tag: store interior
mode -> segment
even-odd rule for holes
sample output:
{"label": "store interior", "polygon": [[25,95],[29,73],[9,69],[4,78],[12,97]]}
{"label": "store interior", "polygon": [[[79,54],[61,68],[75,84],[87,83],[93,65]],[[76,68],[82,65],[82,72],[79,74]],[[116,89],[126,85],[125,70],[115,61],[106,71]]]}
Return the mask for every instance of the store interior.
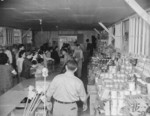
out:
{"label": "store interior", "polygon": [[[83,53],[83,58],[81,72],[81,77],[76,71],[75,75],[83,82],[88,98],[87,100],[88,104],[88,109],[84,112],[82,108],[83,105],[81,101],[77,102],[78,108],[78,116],[150,116],[150,33],[150,0],[0,0],[0,54],[5,52],[8,50],[12,55],[12,60],[6,63],[12,66],[16,73],[8,80],[3,75],[5,71],[1,64],[0,65],[0,116],[52,116],[52,110],[43,113],[45,103],[36,104],[36,98],[30,99],[32,101],[28,102],[29,88],[31,86],[36,88],[36,82],[37,80],[35,76],[31,77],[22,78],[21,74],[18,69],[16,54],[20,52],[18,48],[22,44],[24,47],[25,53],[30,54],[31,50],[35,56],[36,51],[43,49],[44,53],[50,52],[57,48],[57,52],[59,60],[51,54],[48,63],[43,65],[48,69],[48,75],[40,81],[49,85],[56,75],[62,73],[64,58],[62,51],[62,49],[66,44],[69,55],[73,56],[77,44],[80,45],[80,48]],[[30,105],[33,101],[34,103],[30,111],[28,110]],[[31,67],[35,64],[32,64],[29,70],[31,73]],[[6,55],[10,58],[7,51]],[[0,63],[3,62],[0,58]],[[90,46],[88,49],[88,42]],[[57,59],[59,63],[56,63]]]}

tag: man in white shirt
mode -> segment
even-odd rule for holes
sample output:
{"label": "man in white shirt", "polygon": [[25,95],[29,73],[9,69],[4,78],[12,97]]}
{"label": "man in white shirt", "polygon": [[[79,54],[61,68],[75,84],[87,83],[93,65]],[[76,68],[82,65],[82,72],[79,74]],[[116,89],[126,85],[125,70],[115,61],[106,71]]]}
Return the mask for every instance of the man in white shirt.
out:
{"label": "man in white shirt", "polygon": [[87,97],[84,86],[82,81],[74,75],[74,74],[77,69],[77,63],[75,61],[71,60],[69,60],[66,64],[66,72],[62,74],[57,75],[52,81],[50,86],[47,91],[48,102],[50,100],[53,95],[54,100],[53,115],[54,116],[78,116],[78,108],[76,102],[77,101],[81,100],[83,103],[83,111],[87,110]]}
{"label": "man in white shirt", "polygon": [[18,71],[19,81],[19,82],[22,81],[22,77],[21,79],[20,75],[22,71],[23,63],[25,56],[25,50],[23,50],[19,52],[19,56],[16,63]]}
{"label": "man in white shirt", "polygon": [[82,64],[84,60],[83,53],[83,52],[79,44],[77,44],[77,46],[74,52],[73,56],[76,61],[78,65],[78,67],[77,74],[80,79],[82,75]]}

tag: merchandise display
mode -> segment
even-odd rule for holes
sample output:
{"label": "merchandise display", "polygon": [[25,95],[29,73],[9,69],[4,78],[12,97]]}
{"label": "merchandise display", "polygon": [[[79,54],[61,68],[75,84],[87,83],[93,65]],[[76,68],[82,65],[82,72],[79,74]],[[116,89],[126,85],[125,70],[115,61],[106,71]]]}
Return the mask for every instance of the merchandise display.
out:
{"label": "merchandise display", "polygon": [[[37,78],[36,81],[35,86],[36,84],[35,89],[33,86],[29,86],[28,90],[28,94],[26,104],[24,109],[23,116],[36,115],[34,116],[41,114],[41,112],[38,113],[37,110],[39,105],[42,104],[43,104],[43,106],[41,110],[42,110],[42,114],[45,115],[46,115],[46,107],[47,101],[46,103],[46,98],[45,94],[47,89],[49,85],[49,84],[46,80],[47,75],[48,77],[48,70],[47,68],[43,68],[41,71],[41,77],[35,77]],[[29,103],[27,102],[32,101]]]}
{"label": "merchandise display", "polygon": [[[97,94],[97,98],[95,108],[95,112],[96,116],[100,116],[103,114],[106,116],[144,116],[145,112],[148,107],[150,103],[150,101],[148,97],[149,88],[149,84],[148,84],[139,76],[137,76],[136,72],[135,74],[134,67],[130,61],[130,57],[126,56],[122,56],[113,63],[109,63],[114,60],[110,59],[105,59],[102,57],[98,57],[98,55],[95,57],[93,57],[89,65],[89,80],[96,80],[92,83],[96,86]],[[108,62],[100,62],[101,60],[106,61]],[[104,67],[106,67],[104,72],[103,69]]]}

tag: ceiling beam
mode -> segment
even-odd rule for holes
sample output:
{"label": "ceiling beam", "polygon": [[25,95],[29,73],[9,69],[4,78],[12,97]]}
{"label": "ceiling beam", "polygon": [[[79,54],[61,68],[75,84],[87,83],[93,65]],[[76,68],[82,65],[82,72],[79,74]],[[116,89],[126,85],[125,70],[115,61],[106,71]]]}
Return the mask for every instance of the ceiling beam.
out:
{"label": "ceiling beam", "polygon": [[22,40],[31,30],[31,28],[29,28],[22,36]]}
{"label": "ceiling beam", "polygon": [[109,35],[115,39],[117,38],[111,33],[109,31],[105,25],[103,23],[99,22],[99,24],[103,29],[104,27],[105,31],[107,31]]}
{"label": "ceiling beam", "polygon": [[150,25],[150,15],[134,0],[123,0],[138,14],[138,15]]}
{"label": "ceiling beam", "polygon": [[100,33],[95,27],[94,30],[97,34],[101,34]]}

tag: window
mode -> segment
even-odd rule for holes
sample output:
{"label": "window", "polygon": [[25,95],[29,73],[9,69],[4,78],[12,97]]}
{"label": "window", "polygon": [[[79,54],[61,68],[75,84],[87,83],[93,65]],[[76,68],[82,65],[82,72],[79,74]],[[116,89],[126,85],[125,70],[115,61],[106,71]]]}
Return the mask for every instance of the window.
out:
{"label": "window", "polygon": [[13,44],[13,29],[10,28],[6,28],[6,45],[8,45],[8,46]]}
{"label": "window", "polygon": [[129,20],[129,51],[130,53],[135,55],[138,56],[149,56],[150,54],[150,47],[149,49],[150,43],[150,27],[141,17],[137,16],[133,17],[132,16]]}

